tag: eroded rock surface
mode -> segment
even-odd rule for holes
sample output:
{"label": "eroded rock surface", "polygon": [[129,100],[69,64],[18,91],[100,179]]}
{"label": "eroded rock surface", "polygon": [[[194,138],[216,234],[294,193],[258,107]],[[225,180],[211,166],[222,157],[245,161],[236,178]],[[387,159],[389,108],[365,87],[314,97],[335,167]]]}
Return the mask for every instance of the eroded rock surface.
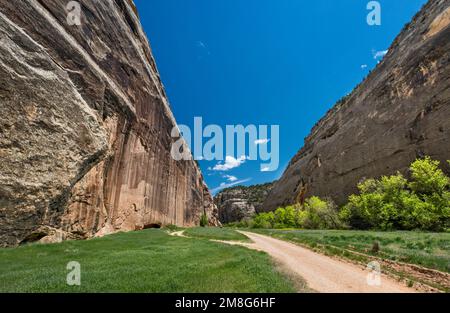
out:
{"label": "eroded rock surface", "polygon": [[385,58],[369,76],[348,96],[338,103],[315,125],[310,134],[305,140],[304,146],[292,160],[280,180],[276,183],[264,205],[265,210],[272,210],[280,206],[294,203],[300,194],[306,191],[307,196],[314,195],[333,198],[338,204],[344,203],[349,195],[356,192],[356,184],[364,178],[377,177],[401,171],[406,174],[409,164],[417,158],[427,155],[441,161],[446,172],[450,174],[450,169],[446,160],[450,159],[450,20],[450,0],[430,0],[406,27],[395,40]]}
{"label": "eroded rock surface", "polygon": [[154,224],[173,224],[188,226],[198,224],[201,215],[205,210],[212,224],[217,224],[217,210],[195,161],[174,161],[170,154],[172,129],[176,124],[170,108],[146,37],[142,29],[133,2],[127,0],[103,1],[81,0],[81,26],[69,25],[67,21],[66,0],[28,0],[20,1],[0,0],[0,245],[13,245],[35,238],[57,241],[69,238],[85,238],[117,231],[141,229]]}
{"label": "eroded rock surface", "polygon": [[253,217],[257,213],[263,211],[262,205],[274,184],[272,183],[267,183],[267,184],[248,186],[238,186],[226,189],[217,194],[214,198],[214,200],[219,212],[219,218],[221,223],[230,223]]}

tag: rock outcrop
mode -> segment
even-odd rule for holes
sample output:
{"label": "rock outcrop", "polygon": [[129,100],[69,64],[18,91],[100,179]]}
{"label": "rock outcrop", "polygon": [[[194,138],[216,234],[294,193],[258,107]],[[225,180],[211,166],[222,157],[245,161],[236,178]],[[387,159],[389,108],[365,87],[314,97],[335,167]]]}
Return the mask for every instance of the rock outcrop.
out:
{"label": "rock outcrop", "polygon": [[170,108],[146,37],[140,23],[132,0],[99,1],[77,0],[81,7],[81,25],[70,25],[68,1],[56,0],[28,0],[20,1],[0,0],[0,246],[13,245],[34,240],[57,241],[69,238],[85,238],[120,231],[136,230],[162,224],[189,226],[198,224],[201,214],[206,211],[212,224],[218,224],[217,211],[196,161],[176,161],[171,158],[171,132],[176,123]]}
{"label": "rock outcrop", "polygon": [[427,155],[442,162],[445,171],[449,173],[450,169],[446,161],[450,158],[450,0],[430,0],[397,37],[383,60],[369,76],[349,95],[335,105],[314,127],[306,139],[303,147],[291,161],[281,178],[275,185],[264,205],[265,209],[272,210],[279,206],[293,203],[300,193],[306,192],[306,196],[316,195],[323,197],[330,197],[339,204],[344,203],[349,195],[357,191],[356,186],[362,179],[401,172],[406,173],[409,164],[417,158]]}
{"label": "rock outcrop", "polygon": [[221,223],[229,223],[243,220],[244,219],[253,217],[257,213],[262,211],[262,205],[274,184],[272,183],[267,183],[267,184],[248,186],[250,187],[242,186],[238,186],[226,189],[217,194],[214,198],[214,202],[218,208],[219,214],[219,219]]}

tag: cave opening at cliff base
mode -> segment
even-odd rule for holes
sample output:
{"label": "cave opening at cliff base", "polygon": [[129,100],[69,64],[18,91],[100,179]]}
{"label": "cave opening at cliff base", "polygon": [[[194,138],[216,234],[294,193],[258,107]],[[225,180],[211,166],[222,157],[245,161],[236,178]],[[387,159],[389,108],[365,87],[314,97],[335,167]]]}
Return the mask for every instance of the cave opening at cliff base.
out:
{"label": "cave opening at cliff base", "polygon": [[160,229],[162,227],[161,223],[152,223],[144,225],[143,229]]}

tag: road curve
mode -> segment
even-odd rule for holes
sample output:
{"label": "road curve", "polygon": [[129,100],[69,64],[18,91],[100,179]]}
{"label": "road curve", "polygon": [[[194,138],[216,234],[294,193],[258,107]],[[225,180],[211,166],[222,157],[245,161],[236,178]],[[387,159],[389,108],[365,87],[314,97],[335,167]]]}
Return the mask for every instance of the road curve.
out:
{"label": "road curve", "polygon": [[329,293],[410,293],[417,292],[413,289],[409,288],[389,277],[381,274],[381,284],[378,286],[372,286],[367,283],[367,278],[370,271],[362,269],[356,265],[337,260],[332,258],[312,251],[295,244],[263,235],[241,231],[241,232],[252,240],[254,244],[246,245],[247,247],[263,251],[267,253],[290,270],[299,275],[305,280],[310,288],[318,292]]}

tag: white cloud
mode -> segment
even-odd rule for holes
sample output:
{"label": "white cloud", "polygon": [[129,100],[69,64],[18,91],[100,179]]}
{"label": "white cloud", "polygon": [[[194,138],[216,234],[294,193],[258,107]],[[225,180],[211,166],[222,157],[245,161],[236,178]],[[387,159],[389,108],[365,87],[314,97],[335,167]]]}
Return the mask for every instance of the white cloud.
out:
{"label": "white cloud", "polygon": [[225,178],[230,182],[234,182],[238,180],[238,178],[234,176],[230,175],[226,175],[222,176]]}
{"label": "white cloud", "polygon": [[257,139],[259,140],[255,140],[254,143],[255,145],[266,144],[271,140],[269,139]]}
{"label": "white cloud", "polygon": [[373,57],[375,60],[381,58],[383,58],[388,52],[388,50],[376,51],[374,50],[372,51]]}
{"label": "white cloud", "polygon": [[363,64],[362,66],[361,64],[361,69],[365,69],[369,66],[367,64]]}
{"label": "white cloud", "polygon": [[231,187],[241,184],[245,183],[251,180],[253,178],[248,178],[246,179],[245,179],[237,181],[230,183],[224,183],[224,182],[220,184],[220,186],[211,190],[212,193],[215,194],[221,190]]}
{"label": "white cloud", "polygon": [[246,156],[242,156],[238,158],[237,159],[231,156],[226,156],[225,163],[220,162],[213,167],[213,170],[218,171],[227,171],[238,167],[244,163],[247,159],[247,157]]}
{"label": "white cloud", "polygon": [[268,167],[263,167],[261,170],[261,172],[269,172],[270,170],[270,168]]}

